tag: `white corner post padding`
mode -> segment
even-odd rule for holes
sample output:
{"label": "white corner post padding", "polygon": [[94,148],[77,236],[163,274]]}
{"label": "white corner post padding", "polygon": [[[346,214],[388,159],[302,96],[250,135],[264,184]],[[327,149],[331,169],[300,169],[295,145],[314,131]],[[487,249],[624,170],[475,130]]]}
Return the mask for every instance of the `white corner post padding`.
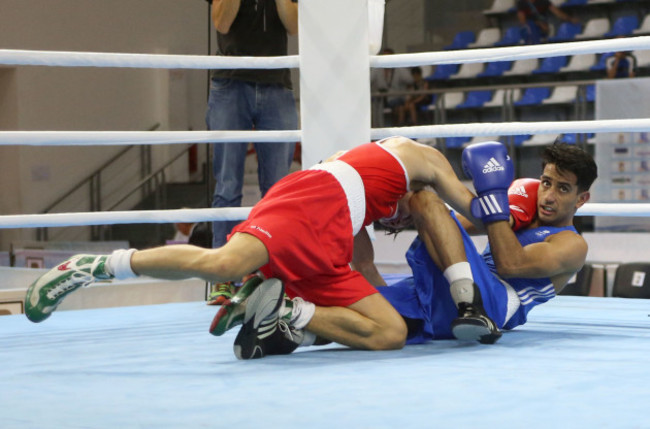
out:
{"label": "white corner post padding", "polygon": [[332,0],[300,0],[299,7],[300,108],[302,133],[302,165],[308,168],[338,151],[349,149],[370,141],[370,64],[368,30],[369,22],[368,1]]}
{"label": "white corner post padding", "polygon": [[369,31],[369,55],[377,55],[380,51],[382,44],[385,7],[385,0],[368,0]]}

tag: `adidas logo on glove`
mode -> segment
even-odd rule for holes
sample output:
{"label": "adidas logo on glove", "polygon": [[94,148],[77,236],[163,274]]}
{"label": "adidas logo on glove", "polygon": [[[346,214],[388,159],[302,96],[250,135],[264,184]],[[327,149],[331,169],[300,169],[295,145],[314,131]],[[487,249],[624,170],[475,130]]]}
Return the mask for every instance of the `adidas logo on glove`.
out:
{"label": "adidas logo on glove", "polygon": [[484,174],[489,173],[500,171],[504,171],[504,168],[493,156],[484,166],[482,171]]}
{"label": "adidas logo on glove", "polygon": [[508,190],[508,195],[518,195],[528,199],[528,195],[524,186],[523,185],[521,186],[517,186]]}

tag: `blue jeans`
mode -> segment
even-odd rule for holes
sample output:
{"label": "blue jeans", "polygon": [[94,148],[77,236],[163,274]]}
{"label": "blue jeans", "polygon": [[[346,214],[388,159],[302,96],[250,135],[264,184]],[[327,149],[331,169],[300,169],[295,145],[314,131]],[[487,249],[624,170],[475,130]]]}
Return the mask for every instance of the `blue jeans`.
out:
{"label": "blue jeans", "polygon": [[[231,79],[214,78],[211,83],[206,120],[208,130],[295,130],[298,126],[296,107],[292,91],[279,84],[262,84]],[[216,183],[211,207],[241,207],[245,162],[247,151],[247,143],[218,143],[213,145],[213,171]],[[295,143],[254,143],[258,159],[258,177],[261,194],[265,195],[269,188],[288,173],[293,158]],[[219,247],[225,244],[227,235],[238,222],[217,221],[213,223],[213,247]]]}

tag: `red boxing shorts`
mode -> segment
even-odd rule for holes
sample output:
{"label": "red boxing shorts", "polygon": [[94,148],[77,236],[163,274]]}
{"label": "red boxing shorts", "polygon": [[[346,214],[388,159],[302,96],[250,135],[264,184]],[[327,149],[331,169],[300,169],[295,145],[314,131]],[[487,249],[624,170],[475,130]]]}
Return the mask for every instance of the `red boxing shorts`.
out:
{"label": "red boxing shorts", "polygon": [[[269,263],[260,269],[266,277],[275,277],[283,280],[289,296],[299,296],[319,306],[348,306],[378,291],[360,274],[351,270],[349,264],[352,259],[354,234],[352,220],[349,197],[341,184],[335,175],[327,171],[307,170],[291,174],[275,184],[252,210],[247,220],[235,227],[231,233],[240,232],[250,234],[262,241],[269,253]],[[355,214],[355,220],[361,215]]]}

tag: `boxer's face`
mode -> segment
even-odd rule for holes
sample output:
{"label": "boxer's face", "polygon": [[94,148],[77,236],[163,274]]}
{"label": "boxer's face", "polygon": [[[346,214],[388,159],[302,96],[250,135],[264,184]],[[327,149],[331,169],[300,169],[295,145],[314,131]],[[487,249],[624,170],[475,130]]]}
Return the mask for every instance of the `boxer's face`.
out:
{"label": "boxer's face", "polygon": [[558,170],[554,164],[547,164],[540,179],[541,181],[538,193],[538,217],[541,223],[556,226],[566,226],[571,225],[575,211],[585,203],[589,198],[589,191],[579,192],[577,184],[577,178],[575,174],[571,172]]}

